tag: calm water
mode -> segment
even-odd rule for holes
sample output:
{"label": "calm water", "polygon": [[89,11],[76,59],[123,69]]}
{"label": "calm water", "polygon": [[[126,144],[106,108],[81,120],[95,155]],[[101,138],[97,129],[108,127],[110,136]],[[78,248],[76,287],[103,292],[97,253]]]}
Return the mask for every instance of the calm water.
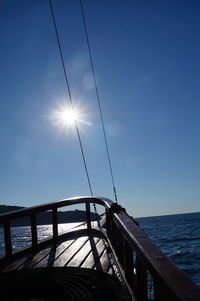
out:
{"label": "calm water", "polygon": [[[200,287],[200,213],[193,213],[191,214],[171,215],[165,216],[153,217],[139,218],[140,227],[145,231],[161,250],[175,263]],[[12,230],[13,249],[15,250],[22,246],[29,245],[31,241],[30,227],[13,227]],[[52,233],[52,228],[49,224],[45,226],[38,226],[38,236],[39,240],[49,237]],[[3,254],[4,250],[3,235],[2,228],[0,228],[0,253]],[[59,227],[59,232],[62,232],[77,224],[61,224]]]}
{"label": "calm water", "polygon": [[176,264],[199,286],[200,286],[200,213],[194,213],[190,214],[185,214],[151,217],[141,218],[137,219],[141,227],[149,236],[164,253]]}

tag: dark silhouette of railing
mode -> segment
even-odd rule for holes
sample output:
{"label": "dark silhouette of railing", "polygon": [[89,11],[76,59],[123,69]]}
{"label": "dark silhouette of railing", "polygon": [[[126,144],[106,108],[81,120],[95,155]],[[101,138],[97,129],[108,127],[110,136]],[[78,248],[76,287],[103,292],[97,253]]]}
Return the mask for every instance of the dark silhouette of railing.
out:
{"label": "dark silhouette of railing", "polygon": [[[185,300],[200,301],[200,289],[174,264],[157,248],[154,244],[138,225],[126,212],[123,208],[109,200],[104,198],[92,197],[82,197],[78,198],[73,198],[47,204],[19,210],[0,215],[0,223],[3,227],[4,231],[5,249],[5,256],[0,259],[0,265],[11,262],[15,258],[38,248],[42,248],[45,244],[56,241],[58,237],[58,208],[84,203],[86,208],[86,223],[89,232],[91,228],[90,204],[93,203],[101,205],[105,207],[106,221],[107,239],[121,274],[129,289],[132,294],[138,301],[155,300],[165,300],[169,301],[176,300],[187,301]],[[31,229],[32,241],[31,246],[17,252],[13,252],[12,248],[11,229],[11,220],[29,216]],[[53,236],[50,239],[43,242],[38,242],[37,229],[37,214],[46,211],[51,211],[52,215]]]}

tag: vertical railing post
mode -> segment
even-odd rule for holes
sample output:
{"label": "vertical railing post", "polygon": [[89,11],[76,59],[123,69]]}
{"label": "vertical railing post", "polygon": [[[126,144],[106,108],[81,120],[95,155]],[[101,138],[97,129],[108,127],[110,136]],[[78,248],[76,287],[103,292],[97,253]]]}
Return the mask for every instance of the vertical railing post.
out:
{"label": "vertical railing post", "polygon": [[136,257],[136,295],[137,295],[136,297],[138,301],[144,301],[148,300],[147,285],[147,271],[145,267],[142,263],[138,257]]}
{"label": "vertical railing post", "polygon": [[133,252],[126,239],[124,237],[124,248],[123,246],[124,252],[124,269],[125,277],[128,283],[132,290],[133,292],[135,288],[134,281],[134,273],[133,268],[134,270],[133,257]]}
{"label": "vertical railing post", "polygon": [[53,239],[56,239],[58,235],[58,219],[57,208],[53,208],[52,211],[52,215],[53,231]]}
{"label": "vertical railing post", "polygon": [[31,214],[31,228],[32,242],[32,246],[33,248],[37,246],[38,242],[37,235],[37,227],[36,220],[36,216],[35,214]]}
{"label": "vertical railing post", "polygon": [[107,207],[106,212],[106,223],[107,235],[109,239],[111,242],[112,244],[112,214],[111,212]]}
{"label": "vertical railing post", "polygon": [[173,301],[177,300],[177,299],[173,293],[167,288],[165,283],[158,279],[156,279],[154,278],[153,284],[154,292],[153,290],[154,296],[154,300],[157,301],[166,301],[168,300]]}
{"label": "vertical railing post", "polygon": [[112,223],[112,243],[117,256],[120,263],[124,270],[124,258],[123,241],[123,237],[121,232],[118,228],[114,221]]}
{"label": "vertical railing post", "polygon": [[123,267],[124,270],[124,245],[123,243],[124,239],[122,234],[118,227],[117,227],[115,223],[115,239],[117,243],[117,250],[118,258],[120,262]]}
{"label": "vertical railing post", "polygon": [[8,220],[3,223],[4,231],[4,235],[5,249],[6,257],[8,257],[12,255],[12,245],[11,236],[10,225],[10,221]]}
{"label": "vertical railing post", "polygon": [[86,204],[86,216],[87,228],[90,229],[91,229],[91,220],[90,207],[90,203],[86,201],[85,206]]}

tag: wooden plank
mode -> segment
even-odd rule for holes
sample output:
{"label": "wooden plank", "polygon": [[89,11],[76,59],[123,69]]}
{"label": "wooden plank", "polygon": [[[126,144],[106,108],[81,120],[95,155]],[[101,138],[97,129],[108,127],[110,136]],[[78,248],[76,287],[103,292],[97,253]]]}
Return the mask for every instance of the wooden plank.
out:
{"label": "wooden plank", "polygon": [[[82,265],[82,263],[86,260],[89,255],[89,254],[93,253],[93,250],[91,244],[91,240],[89,239],[86,243],[76,254],[70,261],[67,265],[68,266],[78,266],[78,267]],[[98,238],[94,238],[95,245],[98,241],[100,240]],[[89,266],[87,266],[85,267],[89,268]]]}
{"label": "wooden plank", "polygon": [[51,245],[45,249],[41,250],[35,254],[32,253],[21,258],[6,266],[2,271],[10,271],[19,269],[44,267],[53,265],[52,262],[61,255],[61,253],[65,251],[68,246],[72,244],[75,240],[70,240],[57,245]]}
{"label": "wooden plank", "polygon": [[74,245],[69,246],[62,254],[62,255],[55,259],[53,266],[66,266],[70,261],[74,257],[89,239],[88,236],[84,236],[86,237],[77,238],[73,244]]}
{"label": "wooden plank", "polygon": [[66,253],[67,248],[68,248],[74,244],[75,240],[73,239],[71,240],[70,240],[63,242],[51,250],[51,252],[44,257],[43,258],[43,259],[37,262],[33,267],[36,268],[47,267],[54,266],[54,261],[58,259],[65,251]]}
{"label": "wooden plank", "polygon": [[92,248],[90,253],[83,263],[82,262],[81,267],[86,268],[93,268],[95,266],[95,262],[97,261],[99,257],[102,252],[102,251],[105,247],[104,241],[101,239],[99,240],[98,241],[96,245],[97,252],[94,251],[94,247]]}
{"label": "wooden plank", "polygon": [[99,270],[99,266],[101,266],[101,269],[105,272],[107,273],[110,267],[110,261],[108,255],[106,247],[103,252],[100,256],[98,260],[95,264],[95,269],[98,270]]}
{"label": "wooden plank", "polygon": [[35,263],[39,261],[44,257],[50,252],[51,252],[52,244],[51,246],[42,250],[37,252],[38,253],[29,253],[29,254],[24,256],[19,259],[16,260],[10,264],[9,264],[2,270],[5,271],[9,271],[22,269],[27,268],[32,268],[32,267]]}
{"label": "wooden plank", "polygon": [[31,257],[27,260],[20,266],[16,269],[18,270],[25,269],[30,269],[34,267],[32,266],[34,266],[44,258],[49,254],[54,247],[52,244],[51,246],[44,249],[40,251],[35,255]]}
{"label": "wooden plank", "polygon": [[20,266],[24,264],[26,260],[27,260],[33,256],[29,254],[29,255],[23,257],[15,261],[10,264],[9,264],[4,268],[1,270],[2,272],[11,271],[18,269],[19,267]]}

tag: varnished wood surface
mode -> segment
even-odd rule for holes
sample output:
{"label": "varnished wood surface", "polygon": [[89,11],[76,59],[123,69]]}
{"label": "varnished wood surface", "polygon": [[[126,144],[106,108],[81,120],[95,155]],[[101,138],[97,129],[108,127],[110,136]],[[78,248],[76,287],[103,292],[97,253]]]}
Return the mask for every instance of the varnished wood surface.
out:
{"label": "varnished wood surface", "polygon": [[7,271],[38,268],[66,266],[87,268],[105,272],[113,275],[113,269],[110,260],[108,252],[107,243],[104,237],[100,235],[94,235],[94,233],[88,232],[82,233],[80,230],[80,235],[75,234],[70,236],[64,241],[59,242],[50,244],[43,249],[37,252],[33,252],[14,261],[3,268],[2,272]]}

